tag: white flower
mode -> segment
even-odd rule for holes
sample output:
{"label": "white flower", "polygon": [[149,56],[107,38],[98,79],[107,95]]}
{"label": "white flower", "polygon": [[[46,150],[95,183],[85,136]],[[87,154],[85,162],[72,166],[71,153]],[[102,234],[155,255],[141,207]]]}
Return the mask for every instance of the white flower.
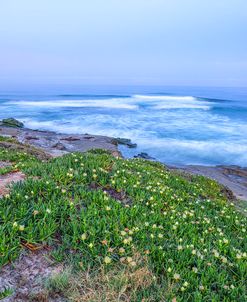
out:
{"label": "white flower", "polygon": [[179,280],[180,278],[180,274],[175,273],[173,276],[173,277],[175,280]]}
{"label": "white flower", "polygon": [[125,249],[123,248],[119,248],[119,253],[121,254],[125,253]]}
{"label": "white flower", "polygon": [[227,263],[227,258],[222,256],[221,259],[223,263]]}
{"label": "white flower", "polygon": [[198,272],[198,268],[194,267],[193,266],[192,270],[195,274],[196,273]]}

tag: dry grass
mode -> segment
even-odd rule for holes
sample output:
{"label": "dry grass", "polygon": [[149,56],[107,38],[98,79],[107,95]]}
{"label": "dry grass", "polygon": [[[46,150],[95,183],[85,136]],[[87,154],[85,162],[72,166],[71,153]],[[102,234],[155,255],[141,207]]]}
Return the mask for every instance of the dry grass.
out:
{"label": "dry grass", "polygon": [[[134,267],[127,264],[121,264],[107,269],[102,266],[97,271],[91,272],[90,270],[73,275],[70,270],[65,271],[63,276],[59,275],[55,275],[49,279],[47,288],[50,296],[58,295],[63,296],[69,300],[67,301],[80,302],[125,302],[136,301],[139,291],[147,289],[155,282],[155,278],[151,271],[148,268],[146,259],[140,258],[140,255],[136,254],[135,257],[135,262],[138,264]],[[142,299],[143,302],[152,301],[148,300]]]}

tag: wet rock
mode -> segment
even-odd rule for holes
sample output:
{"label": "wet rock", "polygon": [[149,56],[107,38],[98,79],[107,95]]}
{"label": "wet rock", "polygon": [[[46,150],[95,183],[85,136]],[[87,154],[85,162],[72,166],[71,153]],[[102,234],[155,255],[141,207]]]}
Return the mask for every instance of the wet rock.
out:
{"label": "wet rock", "polygon": [[134,158],[140,158],[148,160],[152,160],[156,159],[150,156],[146,153],[144,152],[142,152],[140,153],[139,154],[134,156]]}
{"label": "wet rock", "polygon": [[117,145],[121,144],[119,145],[124,145],[130,148],[136,148],[137,146],[137,144],[131,142],[131,140],[126,138],[114,138],[112,141],[113,144]]}
{"label": "wet rock", "polygon": [[25,127],[23,126],[25,125],[21,122],[13,118],[6,118],[8,119],[3,119],[2,121],[2,125],[10,127],[21,128]]}

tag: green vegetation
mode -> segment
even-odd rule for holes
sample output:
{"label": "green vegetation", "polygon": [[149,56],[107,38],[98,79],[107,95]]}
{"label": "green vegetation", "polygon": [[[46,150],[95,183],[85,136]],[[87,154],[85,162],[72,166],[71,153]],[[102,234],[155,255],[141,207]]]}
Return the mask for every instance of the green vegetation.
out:
{"label": "green vegetation", "polygon": [[1,300],[8,297],[12,295],[13,291],[12,289],[8,288],[4,289],[4,290],[0,292],[0,300]]}
{"label": "green vegetation", "polygon": [[[125,282],[111,277],[106,280],[115,280],[114,291],[118,287],[121,293],[123,283],[126,293],[126,280],[131,280],[135,272],[142,272],[149,279],[134,288],[133,294],[129,293],[130,301],[173,301],[212,301],[246,301],[247,259],[246,250],[247,246],[246,233],[247,219],[235,209],[234,204],[229,203],[222,192],[222,187],[213,181],[202,177],[193,177],[189,180],[170,172],[160,164],[139,159],[125,160],[113,157],[105,151],[97,150],[82,154],[76,153],[43,162],[30,155],[0,148],[0,160],[9,160],[14,168],[22,170],[27,176],[25,182],[14,185],[10,194],[0,200],[0,266],[17,258],[23,246],[28,244],[34,248],[51,247],[50,257],[57,262],[73,263],[73,269],[79,274],[88,270],[92,272],[104,267],[104,276],[117,271],[119,277],[127,267],[132,273],[125,274]],[[49,288],[67,288],[70,282],[66,274],[49,282]],[[100,301],[93,300],[75,300],[77,301]]]}

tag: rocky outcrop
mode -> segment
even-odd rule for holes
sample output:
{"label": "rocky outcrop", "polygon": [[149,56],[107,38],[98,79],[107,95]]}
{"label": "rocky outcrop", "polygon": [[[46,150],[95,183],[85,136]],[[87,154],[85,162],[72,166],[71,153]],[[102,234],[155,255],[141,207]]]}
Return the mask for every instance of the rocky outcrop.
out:
{"label": "rocky outcrop", "polygon": [[25,152],[25,149],[28,148],[28,152],[37,156],[42,159],[48,159],[46,158],[61,156],[67,153],[74,152],[85,152],[94,149],[102,149],[110,151],[114,156],[122,157],[118,149],[116,144],[112,143],[113,138],[111,137],[94,135],[82,134],[75,134],[67,135],[50,131],[43,131],[35,130],[24,128],[16,128],[4,126],[0,126],[0,136],[8,137],[8,139],[0,141],[0,147],[9,148],[19,150]]}
{"label": "rocky outcrop", "polygon": [[0,198],[9,193],[9,186],[14,183],[19,182],[24,180],[25,176],[22,172],[16,171],[4,175],[0,175]]}
{"label": "rocky outcrop", "polygon": [[24,126],[25,125],[21,122],[13,118],[5,118],[7,119],[3,119],[1,122],[1,125],[10,127],[19,128],[23,128]]}
{"label": "rocky outcrop", "polygon": [[131,140],[126,138],[114,138],[112,141],[113,144],[117,145],[121,144],[119,145],[124,145],[128,147],[129,148],[136,148],[137,146],[137,144],[131,142]]}
{"label": "rocky outcrop", "polygon": [[144,152],[142,152],[134,156],[134,158],[140,158],[148,160],[155,160],[155,158],[151,157],[151,156]]}

